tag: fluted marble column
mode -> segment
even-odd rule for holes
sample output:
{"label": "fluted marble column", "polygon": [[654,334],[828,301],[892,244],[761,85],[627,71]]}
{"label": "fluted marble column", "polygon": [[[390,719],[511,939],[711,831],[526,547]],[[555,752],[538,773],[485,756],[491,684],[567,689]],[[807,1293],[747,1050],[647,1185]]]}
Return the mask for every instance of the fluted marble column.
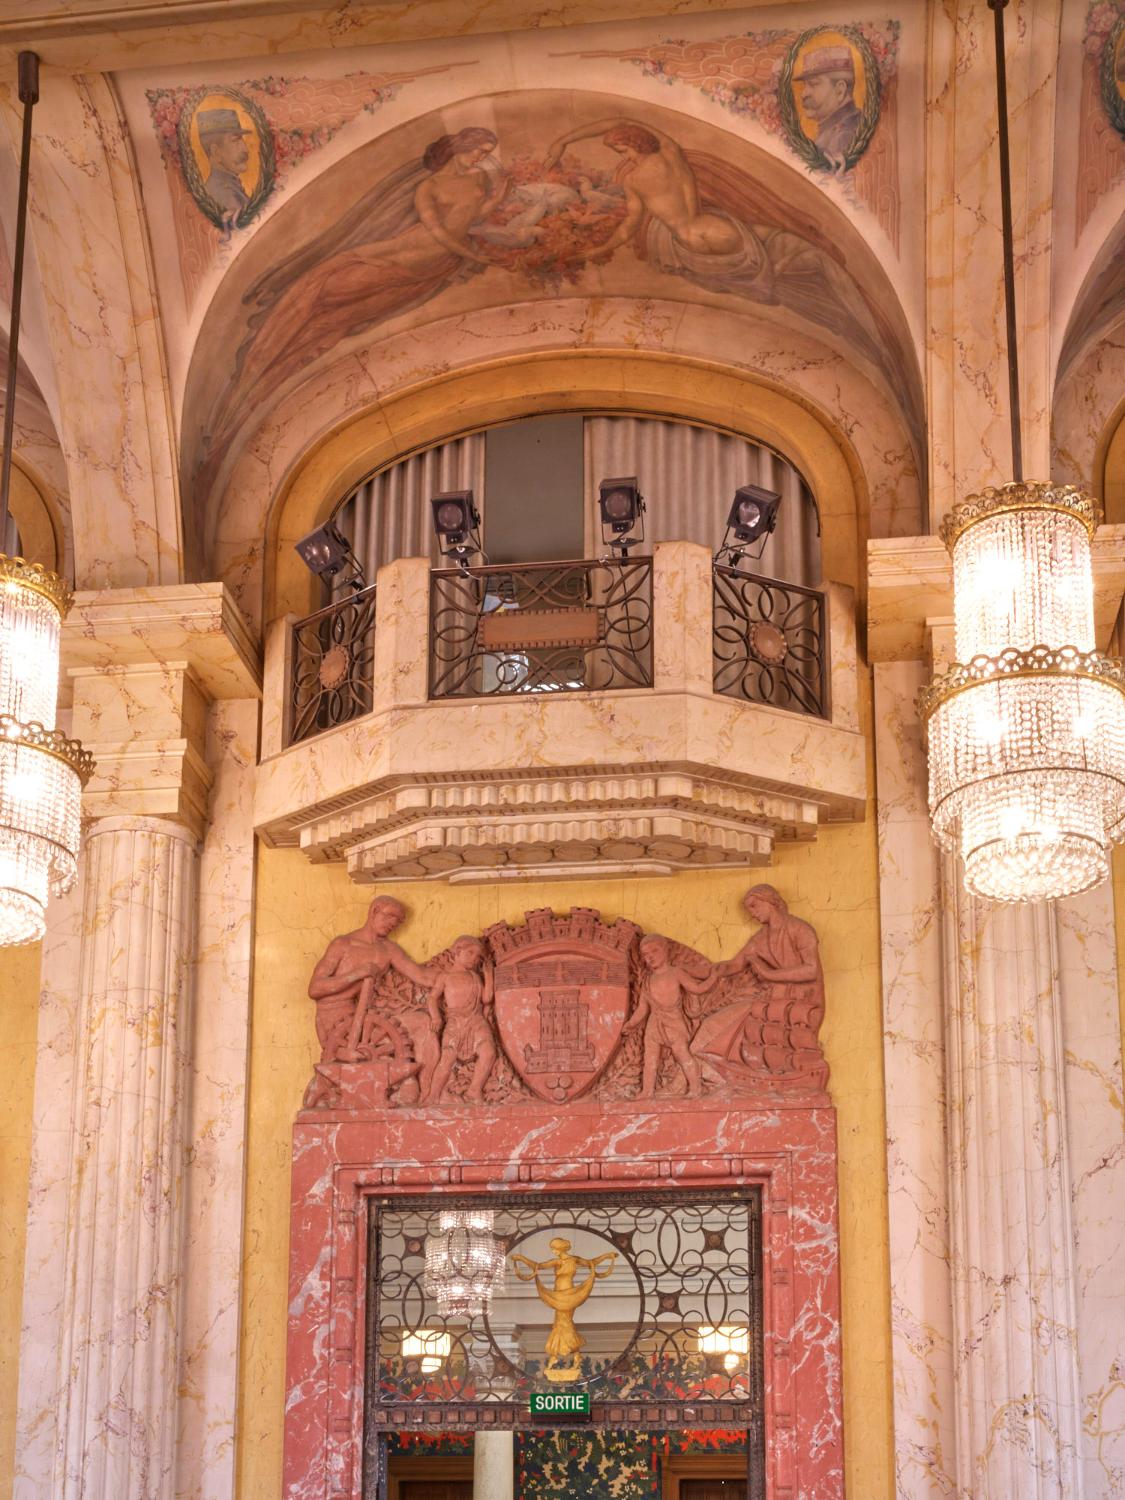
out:
{"label": "fluted marble column", "polygon": [[958,1494],[980,1500],[1067,1500],[1082,1494],[1082,1404],[1079,1371],[1071,1186],[1069,1178],[1064,1050],[1062,1046],[1057,911],[1051,904],[1005,909],[966,895],[952,861],[946,861],[943,878],[948,1150]]}
{"label": "fluted marble column", "polygon": [[146,1500],[171,1492],[178,1380],[186,1070],[197,871],[196,840],[187,828],[159,818],[105,818],[92,826],[86,839],[78,1003],[80,1050],[75,1069],[74,1142],[65,1241],[59,1248],[68,1270],[63,1293],[60,1392],[53,1494],[59,1500],[112,1496],[114,1500]]}

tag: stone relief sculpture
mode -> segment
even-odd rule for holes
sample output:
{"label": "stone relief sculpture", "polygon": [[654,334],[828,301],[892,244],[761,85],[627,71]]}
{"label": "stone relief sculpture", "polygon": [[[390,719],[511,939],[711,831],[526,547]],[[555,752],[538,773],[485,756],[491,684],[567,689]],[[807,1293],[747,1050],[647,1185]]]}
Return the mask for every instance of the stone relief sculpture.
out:
{"label": "stone relief sculpture", "polygon": [[490,1011],[494,999],[493,978],[482,940],[464,935],[452,945],[452,968],[439,976],[428,997],[427,1008],[434,1032],[441,1037],[437,1068],[425,1070],[421,1081],[421,1101],[441,1100],[458,1059],[473,1063],[471,1080],[464,1096],[465,1102],[483,1103],[483,1088],[496,1059],[496,1048]]}
{"label": "stone relief sculpture", "polygon": [[824,988],[817,936],[811,925],[791,915],[783,898],[771,885],[754,885],[742,902],[748,914],[761,925],[736,956],[717,966],[718,977],[750,977],[751,982],[701,1022],[691,1046],[710,1080],[745,1087],[759,1071],[783,1073],[795,1062],[799,1071],[808,1066],[814,1074],[825,1066],[813,1056],[819,1054],[818,1033],[824,1012]]}
{"label": "stone relief sculpture", "polygon": [[765,884],[752,887],[742,904],[758,928],[735,956],[715,965],[687,946],[581,907],[563,916],[548,910],[528,912],[524,926],[496,923],[480,937],[464,936],[423,965],[389,937],[406,915],[400,901],[377,896],[362,927],[334,939],[315,968],[309,986],[322,1053],[305,1096],[304,1108],[499,1106],[539,1100],[562,1104],[589,1094],[605,1102],[728,1095],[819,1094],[827,1083],[827,1068],[817,1038],[824,1011],[824,984],[817,937],[811,925],[792,915],[778,891]]}
{"label": "stone relief sculpture", "polygon": [[668,1048],[686,1080],[690,1097],[702,1095],[702,1068],[692,1051],[687,1008],[688,996],[701,996],[714,986],[714,969],[705,980],[695,978],[683,967],[672,962],[668,939],[650,934],[640,941],[640,955],[645,972],[640,985],[639,1002],[624,1030],[628,1033],[644,1023],[642,1077],[639,1097],[650,1098],[655,1095],[658,1069],[663,1049]]}

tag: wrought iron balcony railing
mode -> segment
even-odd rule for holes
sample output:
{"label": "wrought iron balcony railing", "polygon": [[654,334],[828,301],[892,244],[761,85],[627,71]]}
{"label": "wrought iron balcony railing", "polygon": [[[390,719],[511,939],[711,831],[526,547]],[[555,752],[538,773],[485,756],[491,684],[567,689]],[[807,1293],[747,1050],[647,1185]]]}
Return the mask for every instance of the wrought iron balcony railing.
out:
{"label": "wrought iron balcony railing", "polygon": [[430,577],[430,699],[496,696],[506,694],[647,688],[653,685],[652,630],[652,559],[589,560],[435,571]]}
{"label": "wrought iron balcony railing", "polygon": [[293,651],[290,696],[290,745],[372,711],[376,587],[372,585],[300,620],[293,627]]}
{"label": "wrought iron balcony railing", "polygon": [[825,611],[824,594],[798,585],[750,574],[718,564],[713,569],[713,624],[714,690],[720,694],[804,714],[828,717]]}
{"label": "wrought iron balcony railing", "polygon": [[[419,670],[428,657],[428,687],[420,680],[413,692],[433,700],[654,688],[652,558],[497,566],[429,572],[429,627],[419,618]],[[801,586],[716,565],[712,575],[712,689],[718,695],[823,718],[829,717],[825,595]],[[377,592],[373,585],[293,624],[287,744],[295,744],[373,711]]]}

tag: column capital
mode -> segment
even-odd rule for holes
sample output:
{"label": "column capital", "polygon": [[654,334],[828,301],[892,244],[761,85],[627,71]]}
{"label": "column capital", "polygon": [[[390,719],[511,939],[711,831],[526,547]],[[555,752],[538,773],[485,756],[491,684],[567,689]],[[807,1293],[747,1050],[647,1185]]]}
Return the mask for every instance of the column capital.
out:
{"label": "column capital", "polygon": [[213,700],[261,698],[261,651],[226,587],[221,582],[80,592],[62,631],[62,659],[67,675],[60,701],[72,707],[72,732],[95,757],[96,768],[84,794],[84,811],[95,818],[122,817],[162,818],[184,825],[196,837],[204,831],[212,775],[205,758],[207,708]]}

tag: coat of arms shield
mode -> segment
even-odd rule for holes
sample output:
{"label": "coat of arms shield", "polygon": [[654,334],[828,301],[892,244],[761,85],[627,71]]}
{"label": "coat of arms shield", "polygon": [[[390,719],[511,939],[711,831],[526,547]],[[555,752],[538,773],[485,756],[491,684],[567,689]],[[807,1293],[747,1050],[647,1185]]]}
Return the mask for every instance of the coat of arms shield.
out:
{"label": "coat of arms shield", "polygon": [[616,1050],[629,1009],[629,950],[637,930],[630,922],[602,923],[594,913],[578,911],[565,918],[549,913],[528,913],[528,927],[489,930],[495,956],[495,1011],[497,1027],[508,1059],[529,1089],[544,1100],[562,1102],[578,1098],[593,1086]]}

